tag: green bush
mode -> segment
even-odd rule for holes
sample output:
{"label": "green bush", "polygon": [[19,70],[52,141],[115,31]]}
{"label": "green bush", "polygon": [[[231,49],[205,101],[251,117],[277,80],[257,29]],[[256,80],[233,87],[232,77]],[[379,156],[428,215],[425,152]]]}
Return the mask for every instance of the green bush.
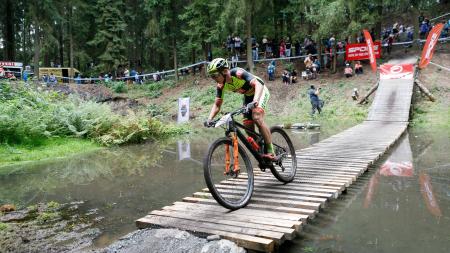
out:
{"label": "green bush", "polygon": [[8,84],[2,83],[0,93],[0,143],[39,145],[45,138],[69,136],[93,139],[105,145],[140,142],[150,137],[164,136],[179,131],[176,127],[165,127],[158,120],[135,116],[126,118],[114,113],[108,105],[84,100],[75,95],[63,96],[53,92],[36,90],[19,83],[14,87]]}
{"label": "green bush", "polygon": [[128,91],[126,83],[123,81],[115,81],[117,82],[113,82],[109,85],[111,85],[113,91],[117,93],[126,93]]}
{"label": "green bush", "polygon": [[150,104],[147,108],[149,115],[151,115],[152,117],[161,116],[159,115],[164,115],[164,109],[159,106],[154,104]]}

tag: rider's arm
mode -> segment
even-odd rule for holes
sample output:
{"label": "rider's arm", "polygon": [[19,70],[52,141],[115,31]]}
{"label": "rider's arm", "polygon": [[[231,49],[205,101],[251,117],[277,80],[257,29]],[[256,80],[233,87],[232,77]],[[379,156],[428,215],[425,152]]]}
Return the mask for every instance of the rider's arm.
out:
{"label": "rider's arm", "polygon": [[263,91],[263,84],[260,83],[257,79],[258,78],[254,78],[250,83],[255,89],[255,93],[254,97],[253,102],[259,101]]}
{"label": "rider's arm", "polygon": [[208,120],[210,121],[217,115],[220,110],[223,101],[223,97],[224,93],[223,88],[221,88],[217,87],[216,94],[215,102],[212,107],[209,115]]}
{"label": "rider's arm", "polygon": [[217,115],[220,110],[222,102],[222,99],[221,98],[217,98],[216,97],[215,102],[212,107],[209,115],[208,120],[210,121]]}

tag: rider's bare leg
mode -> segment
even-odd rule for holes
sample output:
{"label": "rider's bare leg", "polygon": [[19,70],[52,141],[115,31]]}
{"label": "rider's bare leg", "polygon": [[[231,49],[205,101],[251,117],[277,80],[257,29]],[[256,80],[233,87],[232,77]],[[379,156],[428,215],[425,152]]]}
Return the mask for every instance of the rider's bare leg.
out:
{"label": "rider's bare leg", "polygon": [[270,150],[266,150],[270,153],[273,153],[272,140],[270,131],[264,121],[264,114],[265,114],[263,109],[259,107],[258,107],[252,110],[252,117],[254,122],[258,127],[259,131],[262,135],[266,144],[269,149]]}
{"label": "rider's bare leg", "polygon": [[[247,119],[244,118],[243,123],[244,126],[254,132],[255,132],[255,125],[253,120]],[[250,132],[246,130],[247,135],[252,137],[254,140],[256,137],[256,136]]]}

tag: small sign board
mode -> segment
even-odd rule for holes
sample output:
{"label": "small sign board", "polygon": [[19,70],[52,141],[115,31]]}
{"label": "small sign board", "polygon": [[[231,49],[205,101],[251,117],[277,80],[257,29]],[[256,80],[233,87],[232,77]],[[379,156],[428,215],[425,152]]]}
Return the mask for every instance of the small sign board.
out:
{"label": "small sign board", "polygon": [[190,99],[189,97],[187,98],[179,98],[178,101],[178,113],[177,122],[180,123],[186,122],[189,121],[189,117],[190,111],[189,112],[190,103]]}

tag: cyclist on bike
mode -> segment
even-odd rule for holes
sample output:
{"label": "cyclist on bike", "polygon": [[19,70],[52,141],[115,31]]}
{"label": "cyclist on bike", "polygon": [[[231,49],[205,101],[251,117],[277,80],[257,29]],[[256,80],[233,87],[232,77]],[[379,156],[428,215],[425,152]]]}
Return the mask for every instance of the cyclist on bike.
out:
{"label": "cyclist on bike", "polygon": [[237,67],[231,69],[226,59],[220,58],[216,58],[210,62],[207,68],[207,72],[212,79],[217,82],[216,97],[207,121],[204,122],[205,126],[209,126],[211,121],[219,113],[224,97],[224,92],[227,91],[237,92],[244,95],[244,106],[247,107],[247,111],[244,115],[244,119],[243,124],[249,129],[254,130],[254,124],[258,126],[259,131],[263,137],[266,144],[267,153],[263,155],[264,158],[272,160],[275,158],[270,131],[264,121],[265,110],[270,96],[270,94],[262,79],[241,68]]}

